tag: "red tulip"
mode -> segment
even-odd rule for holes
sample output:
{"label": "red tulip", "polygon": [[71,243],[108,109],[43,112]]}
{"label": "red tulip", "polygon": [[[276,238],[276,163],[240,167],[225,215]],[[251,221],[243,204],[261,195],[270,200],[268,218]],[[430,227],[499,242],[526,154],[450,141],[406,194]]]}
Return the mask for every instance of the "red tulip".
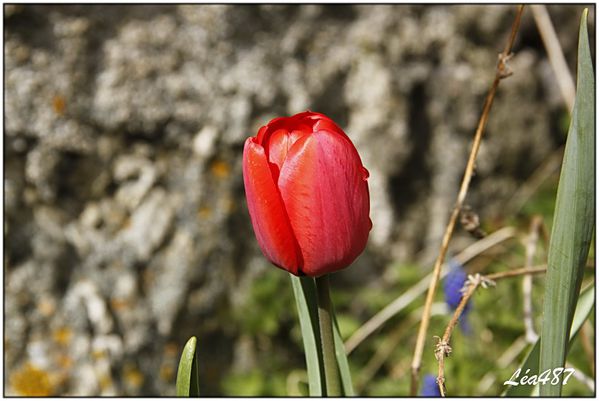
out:
{"label": "red tulip", "polygon": [[259,130],[257,136],[248,138],[245,143],[243,157],[243,170],[246,198],[251,219],[258,242],[265,256],[277,266],[299,276],[304,275],[315,277],[345,268],[364,250],[372,224],[369,215],[368,171],[364,168],[356,148],[346,134],[330,119],[324,115],[308,111],[289,117],[275,118]]}

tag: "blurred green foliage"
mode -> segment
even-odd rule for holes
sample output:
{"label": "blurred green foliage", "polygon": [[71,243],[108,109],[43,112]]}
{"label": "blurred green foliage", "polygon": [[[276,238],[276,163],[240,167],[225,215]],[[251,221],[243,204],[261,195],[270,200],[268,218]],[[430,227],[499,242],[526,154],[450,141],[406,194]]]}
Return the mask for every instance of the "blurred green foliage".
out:
{"label": "blurred green foliage", "polygon": [[280,270],[273,268],[265,271],[263,276],[252,282],[249,295],[243,305],[236,309],[236,321],[242,326],[243,332],[249,335],[263,335],[270,336],[275,334],[279,329],[282,323],[291,319],[290,305],[294,306],[293,294],[288,291],[289,284],[286,276]]}

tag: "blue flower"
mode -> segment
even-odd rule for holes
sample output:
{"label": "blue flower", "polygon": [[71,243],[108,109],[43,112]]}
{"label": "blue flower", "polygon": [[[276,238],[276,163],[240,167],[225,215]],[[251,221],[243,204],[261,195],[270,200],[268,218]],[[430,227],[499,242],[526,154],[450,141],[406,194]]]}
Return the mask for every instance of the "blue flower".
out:
{"label": "blue flower", "polygon": [[[449,271],[444,280],[443,287],[446,303],[452,311],[457,309],[462,297],[461,289],[462,289],[467,279],[467,274],[462,265],[453,258],[449,263]],[[463,311],[460,321],[460,325],[463,331],[467,334],[470,332],[470,327],[467,321],[467,316],[472,304],[469,300]]]}
{"label": "blue flower", "polygon": [[425,397],[441,397],[438,385],[436,381],[436,376],[427,373],[424,377],[421,390],[420,392],[420,396]]}

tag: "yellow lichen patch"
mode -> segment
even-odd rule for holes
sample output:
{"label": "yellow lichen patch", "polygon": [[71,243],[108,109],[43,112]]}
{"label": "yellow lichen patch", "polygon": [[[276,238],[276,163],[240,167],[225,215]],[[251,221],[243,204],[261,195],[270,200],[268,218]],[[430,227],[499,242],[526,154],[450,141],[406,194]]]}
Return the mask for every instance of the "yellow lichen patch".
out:
{"label": "yellow lichen patch", "polygon": [[198,218],[202,220],[209,218],[211,216],[212,212],[211,208],[207,207],[200,207],[197,213]]}
{"label": "yellow lichen patch", "polygon": [[136,368],[130,364],[126,364],[123,369],[124,378],[127,384],[135,388],[140,388],[144,381],[144,377],[142,373]]}
{"label": "yellow lichen patch", "polygon": [[63,327],[58,329],[53,332],[53,338],[55,342],[63,346],[65,346],[69,345],[72,335],[72,330],[67,327]]}
{"label": "yellow lichen patch", "polygon": [[107,355],[106,351],[102,349],[97,349],[92,351],[91,356],[95,359],[101,359],[106,357]]}
{"label": "yellow lichen patch", "polygon": [[165,381],[171,381],[174,377],[174,370],[173,366],[167,365],[162,365],[159,374],[161,379]]}
{"label": "yellow lichen patch", "polygon": [[73,359],[68,356],[63,355],[59,355],[57,358],[57,362],[58,366],[64,369],[70,369],[73,365]]}
{"label": "yellow lichen patch", "polygon": [[61,116],[65,114],[66,108],[66,101],[64,97],[59,95],[57,95],[53,97],[52,102],[53,109],[56,114]]}
{"label": "yellow lichen patch", "polygon": [[213,162],[210,168],[211,172],[215,177],[223,179],[228,177],[230,173],[230,166],[225,162],[220,160],[216,160],[218,161]]}
{"label": "yellow lichen patch", "polygon": [[235,205],[235,201],[231,198],[227,198],[223,199],[221,204],[224,212],[227,214],[228,214],[232,213],[235,209],[236,203]]}
{"label": "yellow lichen patch", "polygon": [[46,298],[43,298],[43,299],[39,301],[37,306],[39,311],[42,315],[47,317],[50,316],[54,314],[56,310],[56,306],[54,300]]}
{"label": "yellow lichen patch", "polygon": [[131,225],[131,219],[132,218],[128,217],[124,219],[121,225],[121,229],[126,229],[130,227]]}
{"label": "yellow lichen patch", "polygon": [[10,378],[10,383],[13,391],[22,396],[50,396],[54,392],[48,373],[36,367],[30,363],[26,363],[18,370],[13,373]]}
{"label": "yellow lichen patch", "polygon": [[121,298],[112,298],[110,302],[111,306],[113,310],[123,310],[129,307],[130,306],[130,302]]}
{"label": "yellow lichen patch", "polygon": [[112,385],[113,384],[112,379],[109,375],[102,375],[99,380],[99,383],[101,391],[105,391],[109,389]]}
{"label": "yellow lichen patch", "polygon": [[169,357],[178,356],[179,352],[180,352],[178,344],[171,342],[165,345],[164,349],[165,355]]}

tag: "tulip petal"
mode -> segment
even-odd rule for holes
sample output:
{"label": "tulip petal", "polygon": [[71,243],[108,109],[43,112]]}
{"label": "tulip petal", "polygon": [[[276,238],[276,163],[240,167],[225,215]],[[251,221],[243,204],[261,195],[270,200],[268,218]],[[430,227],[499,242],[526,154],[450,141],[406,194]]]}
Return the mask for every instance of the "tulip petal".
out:
{"label": "tulip petal", "polygon": [[264,138],[266,134],[269,129],[268,125],[265,125],[260,128],[257,134],[255,142],[261,144],[265,143],[264,142]]}
{"label": "tulip petal", "polygon": [[302,264],[301,255],[295,238],[279,191],[273,179],[264,149],[261,145],[254,142],[254,138],[248,138],[245,143],[243,157],[243,174],[247,203],[253,227],[260,247],[267,258],[276,265],[294,274],[299,275],[299,268]]}
{"label": "tulip petal", "polygon": [[275,182],[278,180],[279,173],[287,154],[290,143],[289,132],[283,129],[278,129],[270,135],[268,150],[268,159],[271,164],[271,170],[273,173],[273,178]]}
{"label": "tulip petal", "polygon": [[[288,151],[296,140],[307,134],[305,131],[295,130],[291,132],[284,129],[278,129],[271,133],[268,139],[268,146],[266,151],[273,175],[274,181],[277,183],[280,170],[287,156]],[[311,133],[308,129],[308,134]]]}
{"label": "tulip petal", "polygon": [[338,133],[344,137],[348,140],[350,139],[347,136],[340,127],[331,120],[325,117],[320,119],[314,124],[313,128],[314,132],[316,132],[322,130]]}
{"label": "tulip petal", "polygon": [[319,131],[298,139],[289,150],[279,176],[278,186],[294,233],[302,253],[304,273],[310,276],[317,276],[347,267],[364,250],[372,224],[369,218],[369,196],[365,173],[356,149],[344,136],[328,131]]}

